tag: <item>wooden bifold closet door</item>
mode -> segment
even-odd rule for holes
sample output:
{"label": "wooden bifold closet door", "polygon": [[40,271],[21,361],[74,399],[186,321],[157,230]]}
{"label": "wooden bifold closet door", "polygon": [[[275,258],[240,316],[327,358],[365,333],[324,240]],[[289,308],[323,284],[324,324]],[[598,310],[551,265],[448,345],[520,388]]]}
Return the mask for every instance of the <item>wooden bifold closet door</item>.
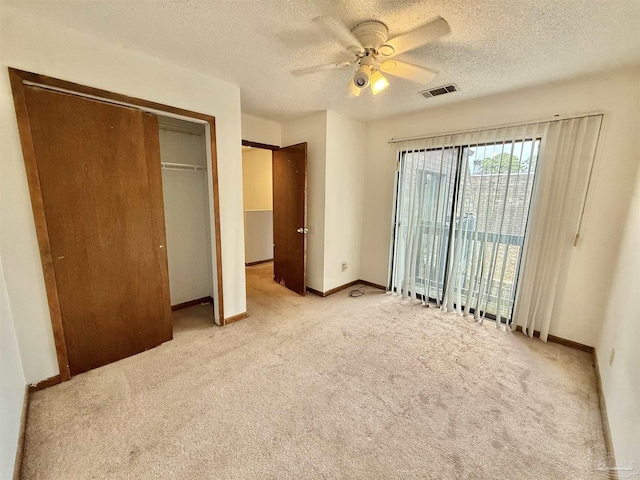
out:
{"label": "wooden bifold closet door", "polygon": [[74,375],[149,349],[171,339],[172,335],[157,118],[139,110],[27,85],[25,93],[61,313],[70,371]]}

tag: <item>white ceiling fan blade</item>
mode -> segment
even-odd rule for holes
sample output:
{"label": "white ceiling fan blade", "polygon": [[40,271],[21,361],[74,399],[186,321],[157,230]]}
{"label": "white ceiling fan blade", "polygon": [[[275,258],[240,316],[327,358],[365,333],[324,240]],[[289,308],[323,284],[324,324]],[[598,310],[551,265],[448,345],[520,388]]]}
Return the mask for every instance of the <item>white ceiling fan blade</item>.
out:
{"label": "white ceiling fan blade", "polygon": [[421,84],[429,83],[436,76],[437,72],[427,68],[395,60],[385,60],[380,66],[380,70],[384,73],[396,76]]}
{"label": "white ceiling fan blade", "polygon": [[379,50],[381,54],[388,57],[406,52],[418,48],[436,40],[448,34],[451,30],[446,20],[440,17],[436,20],[425,25],[417,28],[411,31],[397,36],[387,41]]}
{"label": "white ceiling fan blade", "polygon": [[312,21],[335,39],[348,50],[357,51],[361,51],[365,49],[360,42],[346,25],[342,21],[330,16],[321,16],[313,19]]}
{"label": "white ceiling fan blade", "polygon": [[290,71],[291,74],[295,76],[301,76],[314,73],[321,71],[331,70],[343,68],[347,67],[351,65],[356,62],[340,62],[342,63],[332,64],[320,65],[303,68]]}

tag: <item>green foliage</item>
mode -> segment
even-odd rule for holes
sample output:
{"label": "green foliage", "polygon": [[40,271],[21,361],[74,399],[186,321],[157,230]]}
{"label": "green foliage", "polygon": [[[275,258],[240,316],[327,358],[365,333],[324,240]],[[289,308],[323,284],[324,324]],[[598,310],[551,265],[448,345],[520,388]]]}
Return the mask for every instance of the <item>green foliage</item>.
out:
{"label": "green foliage", "polygon": [[502,153],[480,160],[478,167],[476,169],[476,173],[492,174],[499,173],[508,173],[506,172],[516,173],[522,171],[526,171],[527,163],[521,161],[519,157],[514,155],[510,155],[507,153]]}

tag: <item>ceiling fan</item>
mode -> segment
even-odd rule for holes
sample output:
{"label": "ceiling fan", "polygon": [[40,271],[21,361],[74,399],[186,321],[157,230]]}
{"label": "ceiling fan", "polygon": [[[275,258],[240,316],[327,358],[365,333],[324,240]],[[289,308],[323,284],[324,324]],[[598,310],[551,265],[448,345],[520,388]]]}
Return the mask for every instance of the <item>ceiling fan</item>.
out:
{"label": "ceiling fan", "polygon": [[348,85],[349,93],[358,97],[362,90],[370,86],[373,94],[378,94],[390,85],[382,72],[422,84],[430,82],[437,74],[434,70],[394,59],[394,57],[437,40],[451,32],[448,23],[441,17],[427,24],[388,40],[388,27],[383,23],[375,20],[363,22],[350,29],[341,21],[329,16],[321,16],[312,20],[337,39],[353,56],[351,60],[338,63],[310,67],[291,71],[296,76],[314,73],[318,71],[344,68],[354,65],[359,66]]}

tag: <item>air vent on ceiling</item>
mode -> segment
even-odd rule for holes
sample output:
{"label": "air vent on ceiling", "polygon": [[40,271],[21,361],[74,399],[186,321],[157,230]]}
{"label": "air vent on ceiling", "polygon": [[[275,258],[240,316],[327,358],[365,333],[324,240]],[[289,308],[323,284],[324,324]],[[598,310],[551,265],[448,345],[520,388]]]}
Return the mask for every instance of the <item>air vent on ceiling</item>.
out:
{"label": "air vent on ceiling", "polygon": [[429,98],[458,91],[457,85],[453,84],[442,86],[427,90],[419,92],[419,93],[426,98]]}

